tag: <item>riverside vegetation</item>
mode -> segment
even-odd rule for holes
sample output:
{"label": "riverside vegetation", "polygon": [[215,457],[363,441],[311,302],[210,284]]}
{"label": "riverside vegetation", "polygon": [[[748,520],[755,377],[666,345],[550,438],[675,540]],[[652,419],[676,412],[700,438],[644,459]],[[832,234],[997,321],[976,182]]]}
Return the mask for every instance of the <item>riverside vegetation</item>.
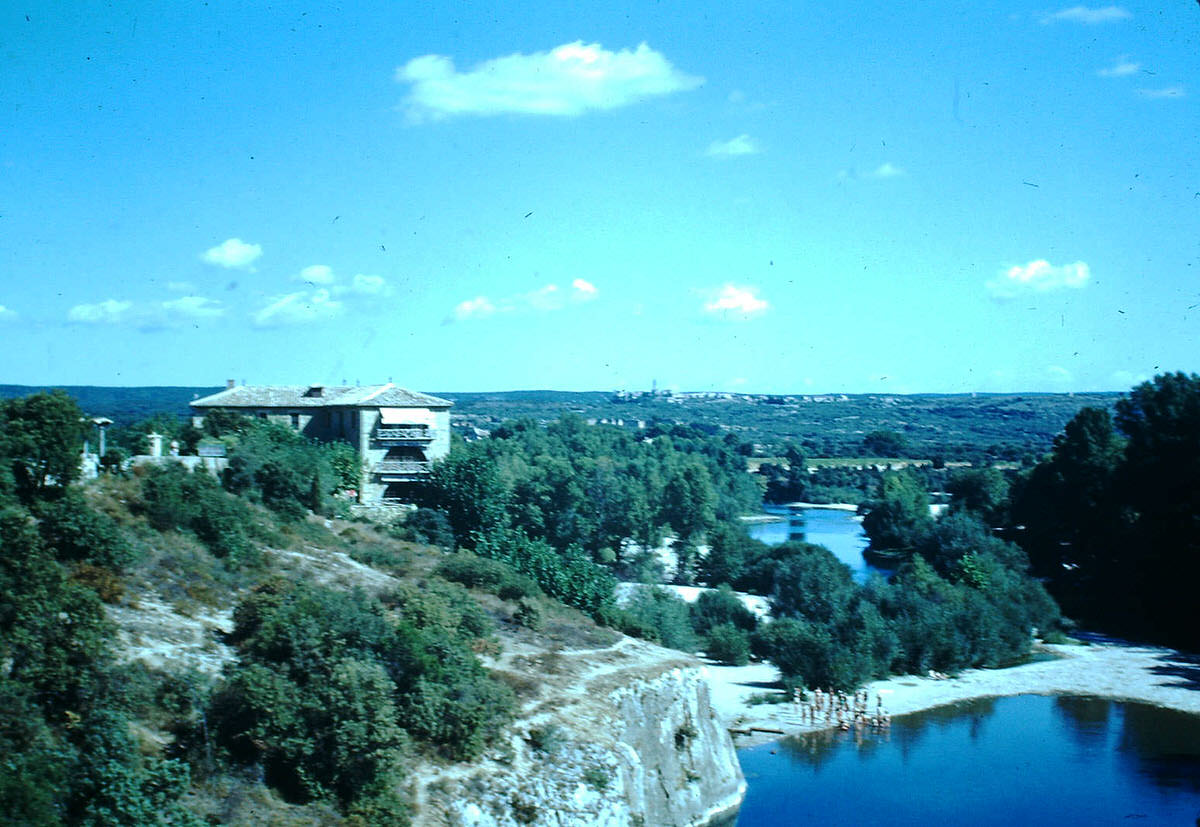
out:
{"label": "riverside vegetation", "polygon": [[[926,471],[860,477],[872,546],[899,554],[897,574],[859,586],[828,550],[798,541],[770,548],[749,538],[736,517],[757,509],[770,480],[746,472],[751,445],[677,423],[638,434],[565,416],[545,427],[531,420],[509,421],[483,442],[457,443],[422,494],[422,507],[389,535],[367,525],[333,534],[311,515],[336,516],[346,508],[338,493],[357,484],[357,461],[349,447],[313,445],[286,428],[230,417],[210,417],[207,435],[228,445],[231,466],[221,479],[169,465],[108,473],[89,485],[77,485],[81,410],[63,393],[44,393],[0,403],[0,747],[0,802],[17,824],[198,823],[201,816],[235,818],[238,798],[270,803],[282,820],[300,823],[338,817],[362,824],[405,823],[409,769],[418,761],[470,762],[514,720],[514,689],[487,671],[476,654],[497,648],[496,622],[536,629],[574,607],[580,628],[595,623],[736,664],[755,654],[773,660],[789,684],[844,689],[885,673],[1001,664],[1028,652],[1034,629],[1053,636],[1062,626],[1058,606],[1029,568],[1089,622],[1126,626],[1137,603],[1157,594],[1160,605],[1139,628],[1159,639],[1189,640],[1177,624],[1191,606],[1188,573],[1195,573],[1200,482],[1200,377],[1173,374],[1141,385],[1118,404],[1115,423],[1104,410],[1083,410],[1040,464],[1017,474],[982,468],[930,477]],[[236,605],[229,642],[236,655],[218,677],[124,663],[105,605],[129,603],[147,586],[183,605]],[[400,585],[381,595],[309,583],[274,566],[268,550],[322,543],[396,576]],[[665,577],[656,547],[668,533],[675,538],[677,581],[717,587],[690,606],[653,587]],[[769,595],[775,620],[760,625],[731,590]],[[926,486],[940,478],[952,496],[948,515],[930,519]],[[617,577],[648,584],[622,607],[612,597]]]}

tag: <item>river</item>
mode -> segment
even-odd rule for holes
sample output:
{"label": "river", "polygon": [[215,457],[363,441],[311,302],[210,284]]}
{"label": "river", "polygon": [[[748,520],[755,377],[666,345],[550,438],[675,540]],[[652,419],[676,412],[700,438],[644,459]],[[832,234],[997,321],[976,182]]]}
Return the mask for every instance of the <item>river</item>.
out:
{"label": "river", "polygon": [[950,824],[1001,825],[1196,824],[1200,813],[1200,716],[1134,703],[1123,703],[1090,697],[1031,695],[966,702],[895,718],[887,735],[822,732],[739,751],[749,791],[736,820],[737,827],[776,827],[795,824],[850,825],[905,825]]}
{"label": "river", "polygon": [[754,523],[747,525],[752,537],[768,544],[777,545],[789,540],[800,540],[824,546],[832,551],[837,558],[848,566],[856,582],[864,583],[874,571],[886,577],[891,572],[869,565],[861,553],[868,543],[859,517],[851,511],[828,508],[796,508],[768,505],[763,508],[768,515],[785,517],[782,521]]}

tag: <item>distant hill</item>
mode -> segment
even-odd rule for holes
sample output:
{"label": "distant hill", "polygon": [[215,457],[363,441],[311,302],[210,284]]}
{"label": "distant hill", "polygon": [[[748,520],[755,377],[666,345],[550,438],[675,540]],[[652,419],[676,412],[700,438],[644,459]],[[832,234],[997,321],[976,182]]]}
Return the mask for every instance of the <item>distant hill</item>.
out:
{"label": "distant hill", "polygon": [[75,398],[84,412],[90,415],[108,417],[118,425],[128,425],[147,418],[156,413],[165,412],[185,417],[190,414],[189,404],[193,399],[217,392],[222,387],[185,387],[163,386],[123,387],[88,386],[40,386],[0,385],[0,398],[18,397],[57,388],[65,391]]}
{"label": "distant hill", "polygon": [[[1112,407],[1120,393],[922,394],[907,395],[879,394],[764,395],[723,393],[623,395],[597,391],[586,392],[523,390],[495,392],[433,392],[456,403],[452,413],[455,425],[490,429],[507,419],[529,417],[545,423],[572,412],[588,419],[622,422],[627,429],[654,423],[692,426],[709,433],[732,431],[742,440],[761,444],[768,452],[785,440],[797,442],[808,456],[858,456],[864,435],[880,429],[901,433],[908,445],[907,455],[919,457],[967,458],[982,451],[993,458],[1015,459],[1048,451],[1054,437],[1082,406]],[[133,387],[59,386],[76,398],[86,413],[106,416],[126,426],[161,411],[187,417],[192,399],[218,392],[222,387]],[[0,385],[0,398],[28,395],[50,386]]]}
{"label": "distant hill", "polygon": [[983,452],[994,458],[1015,459],[1048,451],[1054,437],[1083,406],[1111,408],[1120,393],[926,394],[819,394],[770,395],[725,393],[624,395],[595,392],[523,391],[488,393],[438,393],[456,403],[453,416],[456,423],[489,429],[506,419],[528,417],[547,422],[568,411],[590,419],[621,422],[630,429],[642,424],[661,423],[695,426],[707,432],[730,431],[747,441],[763,444],[767,450],[785,440],[797,442],[808,456],[860,456],[863,436],[876,430],[892,430],[904,436],[910,456],[960,458]]}

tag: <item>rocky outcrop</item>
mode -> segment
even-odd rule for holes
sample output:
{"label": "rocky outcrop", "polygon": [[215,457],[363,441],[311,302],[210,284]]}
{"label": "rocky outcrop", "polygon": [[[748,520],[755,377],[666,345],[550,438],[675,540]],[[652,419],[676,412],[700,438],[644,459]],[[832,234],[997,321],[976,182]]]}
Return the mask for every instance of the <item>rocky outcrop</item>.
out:
{"label": "rocky outcrop", "polygon": [[431,773],[417,793],[417,824],[511,827],[517,825],[653,825],[657,827],[702,825],[738,806],[746,788],[731,738],[711,706],[708,683],[699,665],[650,644],[625,640],[608,651],[580,653],[578,662],[562,670],[565,683],[548,674],[545,691],[518,724],[509,742],[475,766]]}

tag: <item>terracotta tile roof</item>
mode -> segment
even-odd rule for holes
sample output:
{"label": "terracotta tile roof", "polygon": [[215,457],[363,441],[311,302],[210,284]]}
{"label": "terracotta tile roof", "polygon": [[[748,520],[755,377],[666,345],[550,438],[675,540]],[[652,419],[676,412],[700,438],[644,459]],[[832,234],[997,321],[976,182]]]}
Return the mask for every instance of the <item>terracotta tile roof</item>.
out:
{"label": "terracotta tile roof", "polygon": [[373,407],[414,407],[449,408],[453,403],[444,399],[389,384],[348,387],[320,386],[320,396],[314,393],[314,386],[237,386],[191,402],[193,408],[229,407],[270,408],[295,408],[332,406]]}

